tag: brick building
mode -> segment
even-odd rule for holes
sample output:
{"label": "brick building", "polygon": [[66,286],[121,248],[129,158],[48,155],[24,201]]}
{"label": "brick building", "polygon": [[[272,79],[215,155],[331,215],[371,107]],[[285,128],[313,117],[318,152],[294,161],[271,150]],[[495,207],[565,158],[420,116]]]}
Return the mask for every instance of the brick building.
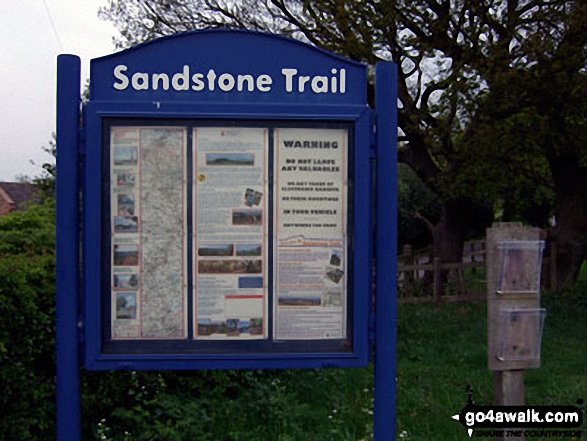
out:
{"label": "brick building", "polygon": [[27,183],[4,182],[0,182],[0,217],[14,211],[21,211],[26,209],[30,203],[38,202],[40,198],[39,190],[33,184]]}

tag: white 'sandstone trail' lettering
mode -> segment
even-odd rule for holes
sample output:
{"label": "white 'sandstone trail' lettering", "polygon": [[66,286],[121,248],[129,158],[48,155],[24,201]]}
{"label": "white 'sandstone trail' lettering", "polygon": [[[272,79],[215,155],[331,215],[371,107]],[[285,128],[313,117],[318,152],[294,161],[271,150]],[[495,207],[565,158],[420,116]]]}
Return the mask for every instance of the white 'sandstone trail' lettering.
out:
{"label": "white 'sandstone trail' lettering", "polygon": [[[155,73],[139,72],[130,72],[128,66],[121,64],[114,68],[113,73],[115,80],[113,84],[114,89],[121,91],[131,88],[136,91],[147,90],[173,90],[178,92],[187,91],[193,91],[197,92],[218,90],[224,92],[271,92],[275,80],[268,74],[253,75],[245,74],[218,73],[211,69],[206,73],[191,71],[190,66],[184,65],[181,71],[170,74],[162,72]],[[297,92],[302,93],[311,92],[317,94],[327,93],[336,94],[344,94],[346,90],[346,70],[333,68],[325,75],[306,75],[293,68],[283,68],[281,71],[283,84],[287,93]]]}

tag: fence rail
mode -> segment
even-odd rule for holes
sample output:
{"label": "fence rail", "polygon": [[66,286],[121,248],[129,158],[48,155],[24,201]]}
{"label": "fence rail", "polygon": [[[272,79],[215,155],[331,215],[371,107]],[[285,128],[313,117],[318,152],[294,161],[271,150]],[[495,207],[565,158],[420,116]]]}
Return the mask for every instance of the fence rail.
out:
{"label": "fence rail", "polygon": [[445,302],[456,302],[486,299],[485,262],[442,263],[439,258],[434,258],[432,263],[398,264],[398,289],[399,295],[398,302],[403,303],[418,303],[433,302],[437,304]]}
{"label": "fence rail", "polygon": [[[398,259],[398,302],[403,303],[421,303],[432,302],[436,303],[481,300],[486,299],[485,260],[486,256],[485,239],[465,242],[463,250],[463,262],[451,263],[441,263],[438,258],[431,258],[429,250],[414,252],[410,245],[406,245]],[[566,281],[557,280],[557,262],[565,251],[564,247],[560,244],[555,242],[547,242],[547,246],[542,263],[542,286],[551,289],[556,289]]]}
{"label": "fence rail", "polygon": [[403,303],[420,303],[433,302],[437,304],[445,302],[461,302],[486,299],[485,260],[485,240],[466,241],[463,248],[463,262],[442,263],[439,258],[431,258],[429,250],[414,252],[410,245],[405,245],[398,263],[398,302]]}

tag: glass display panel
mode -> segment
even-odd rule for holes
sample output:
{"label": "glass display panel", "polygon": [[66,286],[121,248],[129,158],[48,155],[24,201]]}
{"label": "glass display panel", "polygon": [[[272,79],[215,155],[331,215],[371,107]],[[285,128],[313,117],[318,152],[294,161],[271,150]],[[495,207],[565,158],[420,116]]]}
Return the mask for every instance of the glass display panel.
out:
{"label": "glass display panel", "polygon": [[264,125],[205,123],[198,121],[111,120],[105,123],[104,168],[110,174],[102,193],[107,208],[103,230],[105,269],[103,276],[103,345],[105,353],[120,354],[187,354],[349,352],[353,350],[353,298],[351,285],[352,255],[348,250],[352,222],[349,217],[349,183],[353,165],[349,164],[351,132],[349,123],[304,123]]}

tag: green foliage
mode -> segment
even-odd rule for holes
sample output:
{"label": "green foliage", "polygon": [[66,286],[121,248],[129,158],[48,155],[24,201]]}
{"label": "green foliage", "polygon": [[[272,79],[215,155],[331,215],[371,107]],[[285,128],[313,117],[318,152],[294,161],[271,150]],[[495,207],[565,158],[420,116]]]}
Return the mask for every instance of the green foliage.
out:
{"label": "green foliage", "polygon": [[[367,437],[371,430],[372,394],[372,374],[367,370],[310,370],[306,371],[226,371],[183,373],[108,372],[82,372],[83,440],[247,440],[272,440],[295,441],[302,439],[321,441],[346,439],[357,440]],[[45,206],[34,206],[24,213],[14,213],[0,219],[0,386],[3,392],[0,398],[0,440],[49,440],[55,437],[55,245],[54,203],[50,199]]]}
{"label": "green foliage", "polygon": [[[373,370],[369,368],[277,371],[147,372],[82,372],[83,439],[109,441],[266,441],[364,441],[372,438],[373,420]],[[44,441],[55,438],[55,315],[54,204],[50,203],[0,218],[0,364],[0,439]],[[467,386],[473,387],[477,404],[491,403],[491,375],[486,368],[485,306],[481,304],[443,305],[439,309],[426,305],[402,305],[398,312],[398,435],[400,439],[445,441],[464,438],[463,428],[449,417],[464,406]],[[587,310],[585,287],[544,297],[549,313],[545,328],[542,369],[527,372],[528,402],[536,404],[572,404],[587,391],[585,372],[587,361],[583,338],[587,331],[583,318]]]}
{"label": "green foliage", "polygon": [[510,110],[511,105],[498,94],[488,96],[482,100],[477,119],[469,126],[466,136],[459,141],[465,144],[461,149],[461,161],[468,165],[455,173],[443,175],[442,187],[448,189],[455,195],[474,194],[496,203],[500,221],[519,221],[546,228],[555,208],[555,199],[554,184],[548,162],[543,153],[543,144],[548,132],[547,125],[544,118],[536,108],[531,106]]}
{"label": "green foliage", "polygon": [[491,375],[486,369],[486,345],[484,311],[480,304],[453,305],[446,304],[439,308],[435,308],[431,305],[402,305],[398,315],[398,333],[397,434],[404,434],[404,439],[423,441],[428,440],[444,441],[463,439],[464,431],[461,425],[453,421],[450,417],[459,411],[466,402],[466,387],[470,386],[474,389],[477,404],[491,400]]}
{"label": "green foliage", "polygon": [[45,196],[50,198],[55,197],[56,171],[56,165],[55,161],[57,149],[55,132],[53,133],[52,138],[49,142],[48,146],[43,148],[44,151],[53,157],[53,161],[44,163],[42,166],[44,173],[36,177],[33,181]]}
{"label": "green foliage", "polygon": [[438,198],[417,176],[410,168],[403,164],[399,164],[398,171],[398,247],[400,248],[407,243],[418,249],[427,246],[432,242],[432,234],[429,226],[425,225],[427,221],[434,225],[439,220],[441,212],[441,205]]}
{"label": "green foliage", "polygon": [[99,386],[94,396],[99,401],[105,391],[98,391],[106,384],[118,383],[120,392],[108,405],[98,409],[93,406],[92,419],[85,424],[95,428],[96,439],[105,440],[190,440],[262,441],[266,440],[287,441],[308,440],[323,441],[367,439],[372,430],[372,373],[368,370],[351,370],[263,371],[225,371],[182,373],[125,373],[90,375],[85,377]]}
{"label": "green foliage", "polygon": [[[577,280],[579,283],[587,285],[587,261],[584,261],[580,269],[580,272]],[[587,288],[587,286],[584,287]]]}
{"label": "green foliage", "polygon": [[45,441],[55,436],[55,325],[54,321],[55,307],[54,204],[50,201],[44,206],[34,206],[24,213],[16,212],[0,218],[0,390],[0,439],[11,440],[34,440]]}
{"label": "green foliage", "polygon": [[[448,441],[468,439],[463,426],[450,418],[466,404],[468,387],[473,388],[473,397],[477,405],[490,405],[493,400],[492,374],[487,368],[486,306],[484,302],[464,304],[444,304],[439,308],[429,305],[401,305],[398,312],[398,333],[397,430],[398,438],[414,441]],[[526,403],[536,405],[572,405],[587,393],[587,379],[585,368],[587,364],[587,353],[583,336],[587,334],[587,324],[584,319],[587,309],[586,303],[581,306],[576,303],[577,297],[584,298],[587,291],[580,293],[575,291],[544,296],[543,303],[548,312],[543,339],[541,368],[525,371]],[[560,302],[560,296],[569,297],[569,303]]]}
{"label": "green foliage", "polygon": [[[520,221],[545,228],[554,211],[558,220],[558,238],[587,250],[587,201],[582,192],[587,184],[587,104],[586,46],[587,42],[587,6],[583,1],[555,0],[544,2],[518,2],[463,0],[453,2],[433,0],[337,0],[272,1],[234,0],[109,0],[100,13],[102,18],[111,21],[120,33],[118,44],[125,48],[150,39],[194,29],[228,27],[262,30],[291,36],[372,66],[380,60],[392,60],[398,64],[398,118],[401,146],[397,154],[444,203],[445,221],[438,224],[435,236],[437,254],[444,258],[460,248],[466,229],[476,229],[477,216],[461,216],[460,204],[450,204],[451,200],[482,200],[499,209],[502,221]],[[402,219],[417,241],[424,233],[404,215]],[[587,257],[587,251],[577,257],[579,263]],[[578,210],[565,210],[570,205]]]}
{"label": "green foliage", "polygon": [[25,212],[14,212],[6,216],[0,218],[0,257],[5,256],[23,255],[32,256],[41,256],[54,254],[55,244],[55,201],[49,198],[45,205],[33,205]]}

